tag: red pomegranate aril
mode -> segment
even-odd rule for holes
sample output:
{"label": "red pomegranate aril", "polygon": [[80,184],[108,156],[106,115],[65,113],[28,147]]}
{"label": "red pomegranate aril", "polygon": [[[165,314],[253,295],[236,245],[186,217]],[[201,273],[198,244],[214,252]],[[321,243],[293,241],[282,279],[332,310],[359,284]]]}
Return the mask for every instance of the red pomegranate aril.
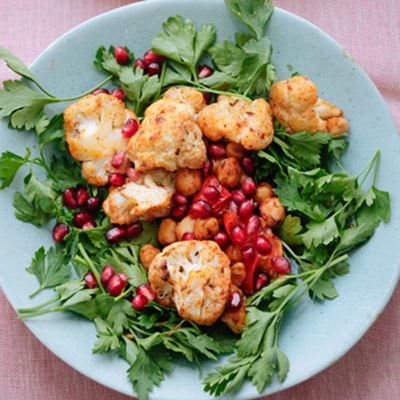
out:
{"label": "red pomegranate aril", "polygon": [[203,187],[203,194],[207,199],[208,200],[213,201],[211,200],[215,200],[219,197],[220,193],[220,192],[217,187],[210,185]]}
{"label": "red pomegranate aril", "polygon": [[207,65],[204,65],[200,67],[197,72],[197,78],[200,79],[206,78],[212,75],[213,73],[214,72],[212,68]]}
{"label": "red pomegranate aril", "polygon": [[269,278],[267,274],[263,272],[261,272],[256,278],[254,288],[255,286],[255,290],[258,291],[262,289],[263,287],[267,286],[269,282]]}
{"label": "red pomegranate aril", "polygon": [[246,174],[253,176],[255,173],[255,168],[253,160],[250,156],[246,156],[241,159],[241,165]]}
{"label": "red pomegranate aril", "polygon": [[135,68],[139,68],[143,70],[145,70],[146,69],[148,64],[147,63],[144,59],[140,58],[137,58],[134,63],[134,68],[137,69]]}
{"label": "red pomegranate aril", "polygon": [[69,232],[69,228],[67,224],[63,223],[59,223],[55,225],[52,232],[52,236],[55,241],[59,243],[63,241],[65,237]]}
{"label": "red pomegranate aril", "polygon": [[182,241],[195,240],[196,240],[196,235],[192,232],[184,232],[181,239]]}
{"label": "red pomegranate aril", "polygon": [[229,242],[229,237],[226,232],[222,231],[219,231],[214,235],[213,240],[222,248],[228,244]]}
{"label": "red pomegranate aril", "polygon": [[256,249],[258,253],[262,255],[266,255],[270,253],[271,249],[272,248],[271,243],[268,238],[263,235],[259,235],[256,239]]}
{"label": "red pomegranate aril", "polygon": [[114,88],[113,90],[112,88],[111,95],[112,95],[117,98],[121,100],[124,100],[126,95],[125,96],[125,91],[121,88]]}
{"label": "red pomegranate aril", "polygon": [[242,190],[245,195],[249,197],[253,197],[256,192],[256,188],[257,190],[256,184],[253,178],[249,177],[247,177],[243,180],[242,185]]}
{"label": "red pomegranate aril", "polygon": [[244,243],[246,239],[246,234],[244,229],[239,225],[238,225],[234,227],[231,232],[231,236],[233,241],[240,245],[244,244]]}
{"label": "red pomegranate aril", "polygon": [[88,212],[92,213],[98,210],[100,207],[102,201],[100,197],[98,196],[92,196],[87,199],[86,206]]}
{"label": "red pomegranate aril", "polygon": [[252,236],[257,233],[260,227],[260,217],[257,215],[251,215],[247,221],[246,226],[246,234],[250,236]]}
{"label": "red pomegranate aril", "polygon": [[109,90],[105,88],[99,88],[95,90],[91,93],[94,95],[103,94],[110,94]]}
{"label": "red pomegranate aril", "polygon": [[143,225],[138,221],[139,222],[134,222],[126,226],[125,233],[126,238],[131,239],[132,239],[140,235],[143,231]]}
{"label": "red pomegranate aril", "polygon": [[136,169],[132,167],[128,167],[125,172],[126,176],[129,180],[133,182],[137,182],[139,180],[140,176],[140,175]]}
{"label": "red pomegranate aril", "polygon": [[234,291],[230,294],[229,301],[229,308],[234,311],[235,310],[239,310],[242,305],[242,296],[240,292],[238,291]]}
{"label": "red pomegranate aril", "polygon": [[245,194],[244,194],[242,190],[238,189],[234,189],[233,191],[232,189],[231,196],[232,200],[237,204],[239,204],[243,203],[247,199]]}
{"label": "red pomegranate aril", "polygon": [[121,282],[125,287],[128,282],[128,277],[124,272],[120,272],[115,275],[118,275],[121,280]]}
{"label": "red pomegranate aril", "polygon": [[86,230],[94,228],[97,226],[96,222],[93,220],[91,220],[87,222],[82,226],[81,230]]}
{"label": "red pomegranate aril", "polygon": [[75,190],[71,188],[68,188],[64,190],[62,196],[64,206],[68,208],[69,209],[74,209],[78,208],[78,204]]}
{"label": "red pomegranate aril", "polygon": [[183,206],[188,204],[188,198],[184,195],[178,192],[176,192],[173,197],[173,199],[174,203],[178,205]]}
{"label": "red pomegranate aril", "polygon": [[178,205],[174,207],[173,207],[171,211],[171,217],[176,220],[180,220],[184,218],[187,214],[188,210],[188,206],[186,205]]}
{"label": "red pomegranate aril", "polygon": [[153,63],[161,63],[165,60],[165,56],[154,53],[152,50],[149,50],[144,53],[144,62],[145,60],[148,64]]}
{"label": "red pomegranate aril", "polygon": [[84,225],[90,221],[92,221],[92,215],[87,212],[81,211],[83,212],[78,212],[74,214],[73,219],[73,225],[76,227],[81,229]]}
{"label": "red pomegranate aril", "polygon": [[127,138],[131,138],[138,130],[139,128],[139,124],[137,120],[133,118],[129,118],[125,123],[123,127],[121,132],[123,136]]}
{"label": "red pomegranate aril", "polygon": [[161,67],[159,63],[151,62],[153,63],[149,63],[145,71],[146,71],[147,74],[151,76],[160,74],[161,70]]}
{"label": "red pomegranate aril", "polygon": [[212,171],[213,167],[213,164],[211,160],[210,159],[206,159],[203,165],[202,169],[202,173],[203,177],[206,177],[210,175]]}
{"label": "red pomegranate aril", "polygon": [[135,295],[132,300],[132,307],[136,310],[140,310],[144,308],[149,302],[149,301],[146,296],[139,294],[140,295]]}
{"label": "red pomegranate aril", "polygon": [[116,46],[114,49],[114,55],[118,64],[123,65],[129,64],[130,58],[128,51],[122,46]]}
{"label": "red pomegranate aril", "polygon": [[253,247],[251,246],[245,246],[242,251],[242,255],[243,261],[246,266],[250,264],[251,264],[254,259],[255,255],[255,251]]}
{"label": "red pomegranate aril", "polygon": [[208,145],[208,153],[210,157],[215,159],[220,158],[222,158],[226,156],[226,151],[224,145],[221,143],[212,143]]}
{"label": "red pomegranate aril", "polygon": [[206,104],[209,104],[211,100],[212,96],[210,92],[204,92],[203,95],[204,101],[205,99]]}
{"label": "red pomegranate aril", "polygon": [[124,238],[125,234],[125,230],[124,227],[120,226],[115,226],[106,232],[106,237],[107,241],[112,242],[110,243],[115,243]]}
{"label": "red pomegranate aril", "polygon": [[141,295],[145,296],[148,300],[149,301],[153,301],[156,297],[156,293],[149,283],[143,283],[136,288],[135,294],[137,295]]}
{"label": "red pomegranate aril", "polygon": [[120,173],[111,173],[108,178],[109,183],[113,186],[119,187],[124,185],[125,181],[125,175]]}
{"label": "red pomegranate aril", "polygon": [[110,280],[115,274],[114,268],[110,265],[106,265],[102,270],[100,277],[100,281],[102,285],[106,287]]}
{"label": "red pomegranate aril", "polygon": [[232,200],[230,200],[226,208],[227,211],[231,211],[235,213],[236,215],[238,212],[238,204],[236,203]]}
{"label": "red pomegranate aril", "polygon": [[210,216],[212,211],[212,207],[209,203],[202,200],[193,203],[190,210],[189,211],[189,215],[193,218],[197,219],[198,218],[206,218]]}
{"label": "red pomegranate aril", "polygon": [[123,164],[124,163],[126,154],[125,151],[120,151],[112,156],[111,161],[111,165],[113,168],[120,169]]}
{"label": "red pomegranate aril", "polygon": [[79,207],[85,206],[89,197],[89,195],[87,190],[85,187],[81,187],[77,189],[76,193],[76,197],[77,203]]}
{"label": "red pomegranate aril", "polygon": [[271,260],[271,266],[273,270],[279,274],[286,274],[290,272],[291,268],[290,263],[286,257],[282,256],[273,256]]}
{"label": "red pomegranate aril", "polygon": [[87,288],[92,289],[93,289],[97,286],[97,282],[95,277],[93,273],[94,272],[88,271],[84,276],[83,278],[85,282]]}
{"label": "red pomegranate aril", "polygon": [[252,199],[248,199],[240,204],[238,209],[238,213],[240,217],[244,218],[248,218],[254,211],[255,207],[254,203]]}
{"label": "red pomegranate aril", "polygon": [[120,274],[116,274],[111,277],[111,278],[107,285],[107,289],[108,293],[112,296],[119,296],[122,292],[126,285],[126,281],[123,279],[121,279],[121,275]]}

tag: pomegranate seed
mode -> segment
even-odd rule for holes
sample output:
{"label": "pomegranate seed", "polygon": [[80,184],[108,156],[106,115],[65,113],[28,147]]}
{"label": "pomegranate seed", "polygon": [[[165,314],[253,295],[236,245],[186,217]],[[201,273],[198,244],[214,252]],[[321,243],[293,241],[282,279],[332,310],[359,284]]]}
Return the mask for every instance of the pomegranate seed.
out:
{"label": "pomegranate seed", "polygon": [[137,120],[133,118],[129,118],[125,123],[123,127],[121,132],[123,136],[127,138],[131,138],[138,130],[139,128],[139,124]]}
{"label": "pomegranate seed", "polygon": [[128,278],[126,274],[122,272],[120,272],[115,275],[118,275],[121,280],[122,284],[125,286],[128,282]]}
{"label": "pomegranate seed", "polygon": [[243,261],[245,265],[247,265],[251,264],[253,260],[255,255],[255,251],[253,247],[251,246],[247,246],[243,248],[242,253]]}
{"label": "pomegranate seed", "polygon": [[255,215],[251,215],[246,224],[246,234],[250,236],[256,234],[259,229],[260,225],[260,220],[259,216]]}
{"label": "pomegranate seed", "polygon": [[224,145],[220,143],[210,143],[208,147],[208,153],[210,157],[215,159],[218,158],[222,158],[226,156],[226,151]]}
{"label": "pomegranate seed", "polygon": [[160,74],[161,70],[161,68],[160,64],[154,62],[149,64],[148,65],[145,71],[146,71],[147,74],[151,76]]}
{"label": "pomegranate seed", "polygon": [[125,235],[128,239],[132,239],[140,235],[143,231],[143,225],[139,222],[134,222],[126,226]]}
{"label": "pomegranate seed", "polygon": [[109,242],[114,243],[115,243],[122,239],[125,235],[125,229],[121,226],[115,226],[106,232],[106,238]]}
{"label": "pomegranate seed", "polygon": [[117,98],[121,100],[124,100],[126,95],[125,96],[125,91],[121,88],[114,88],[113,90],[112,88],[111,95],[112,95]]}
{"label": "pomegranate seed", "polygon": [[255,283],[255,289],[256,291],[260,290],[264,287],[268,285],[269,282],[269,278],[267,274],[263,272],[261,272],[257,277]]}
{"label": "pomegranate seed", "polygon": [[91,229],[96,227],[97,225],[95,221],[92,220],[87,222],[82,226],[82,228],[80,229],[85,230]]}
{"label": "pomegranate seed", "polygon": [[213,70],[212,68],[207,65],[204,65],[199,68],[197,72],[197,77],[200,79],[206,78],[212,75],[214,71]]}
{"label": "pomegranate seed", "polygon": [[144,62],[145,60],[148,64],[153,63],[161,63],[165,60],[165,56],[160,55],[155,53],[151,50],[149,50],[144,53]]}
{"label": "pomegranate seed", "polygon": [[132,307],[136,310],[140,310],[144,308],[149,302],[149,301],[146,296],[142,295],[135,295],[132,300]]}
{"label": "pomegranate seed", "polygon": [[135,294],[137,295],[141,295],[145,296],[148,300],[149,301],[153,301],[156,297],[156,293],[149,283],[143,283],[136,288]]}
{"label": "pomegranate seed", "polygon": [[238,225],[232,229],[231,234],[232,240],[236,242],[237,244],[241,245],[245,242],[246,238],[246,234],[244,229],[239,225]]}
{"label": "pomegranate seed", "polygon": [[86,206],[88,211],[92,213],[98,210],[100,207],[102,201],[100,197],[98,196],[92,196],[87,199]]}
{"label": "pomegranate seed", "polygon": [[124,151],[120,151],[112,156],[111,160],[111,164],[113,168],[120,169],[123,164],[125,160],[126,153]]}
{"label": "pomegranate seed", "polygon": [[188,204],[188,198],[184,195],[178,192],[176,192],[173,197],[173,200],[175,204],[183,206]]}
{"label": "pomegranate seed", "polygon": [[52,232],[52,236],[55,241],[59,243],[63,241],[65,237],[69,232],[69,228],[67,224],[63,223],[59,223],[55,225]]}
{"label": "pomegranate seed", "polygon": [[125,173],[128,179],[133,182],[137,182],[138,181],[140,176],[138,172],[137,172],[135,168],[131,167],[130,167],[126,169]]}
{"label": "pomegranate seed", "polygon": [[202,169],[202,173],[203,177],[206,177],[210,175],[212,171],[213,167],[212,161],[210,159],[206,159],[203,165]]}
{"label": "pomegranate seed", "polygon": [[212,209],[210,204],[209,203],[202,200],[193,203],[190,210],[189,211],[189,215],[193,218],[205,218],[211,215]]}
{"label": "pomegranate seed", "polygon": [[90,271],[86,273],[83,278],[84,278],[85,283],[88,288],[91,289],[95,288],[97,286],[97,282],[94,275],[91,271]]}
{"label": "pomegranate seed", "polygon": [[221,247],[222,247],[226,246],[229,242],[229,237],[226,232],[222,231],[219,231],[214,235],[213,240]]}
{"label": "pomegranate seed", "polygon": [[234,291],[230,294],[229,301],[229,308],[232,310],[238,310],[242,305],[242,296],[240,292],[238,291]]}
{"label": "pomegranate seed", "polygon": [[116,46],[114,49],[114,55],[118,64],[123,65],[129,64],[130,58],[128,51],[122,46]]}
{"label": "pomegranate seed", "polygon": [[213,201],[211,200],[215,200],[219,197],[220,193],[220,192],[217,187],[210,185],[206,185],[203,190],[203,194],[207,199],[208,200]]}
{"label": "pomegranate seed", "polygon": [[242,185],[242,190],[245,195],[251,197],[256,193],[256,188],[257,190],[256,184],[253,178],[249,177],[247,177],[243,180]]}
{"label": "pomegranate seed", "polygon": [[231,197],[234,202],[238,204],[240,204],[246,201],[246,196],[243,192],[242,190],[238,189],[234,189],[231,194]]}
{"label": "pomegranate seed", "polygon": [[78,228],[82,229],[85,224],[91,221],[92,221],[92,216],[87,212],[85,212],[81,211],[83,212],[78,212],[74,215],[73,220],[73,225]]}
{"label": "pomegranate seed", "polygon": [[76,197],[77,203],[79,207],[85,206],[89,197],[87,190],[85,187],[80,187],[76,192]]}
{"label": "pomegranate seed", "polygon": [[184,218],[187,215],[188,209],[187,205],[180,205],[173,207],[171,211],[171,217],[175,220],[180,220]]}
{"label": "pomegranate seed", "polygon": [[105,265],[101,273],[100,280],[100,281],[103,286],[107,286],[107,285],[112,277],[113,276],[115,275],[114,268],[110,265]]}
{"label": "pomegranate seed", "polygon": [[184,233],[183,234],[181,240],[184,241],[192,240],[196,240],[196,237],[194,233],[192,232],[186,232]]}
{"label": "pomegranate seed", "polygon": [[250,156],[246,156],[241,159],[241,165],[244,171],[249,175],[253,176],[255,173],[255,168],[253,160]]}
{"label": "pomegranate seed", "polygon": [[232,200],[230,200],[226,208],[227,211],[231,211],[237,214],[238,212],[238,205]]}
{"label": "pomegranate seed", "polygon": [[280,274],[286,274],[290,272],[291,268],[290,264],[287,258],[286,258],[282,256],[273,256],[271,260],[271,266],[274,270],[276,272]]}
{"label": "pomegranate seed", "polygon": [[94,95],[103,94],[110,94],[109,90],[105,88],[100,88],[95,90],[91,93]]}
{"label": "pomegranate seed", "polygon": [[119,187],[124,185],[125,181],[125,175],[120,173],[111,173],[108,178],[109,183],[113,186],[115,186]]}
{"label": "pomegranate seed", "polygon": [[117,296],[121,294],[126,285],[126,281],[123,279],[121,279],[121,275],[120,274],[116,274],[111,277],[111,278],[107,285],[107,290],[111,296]]}
{"label": "pomegranate seed", "polygon": [[248,218],[253,212],[255,208],[255,207],[254,203],[252,199],[249,199],[240,204],[238,210],[238,214],[243,218]]}
{"label": "pomegranate seed", "polygon": [[210,92],[204,92],[203,95],[204,101],[205,99],[206,104],[209,104],[211,100],[212,96]]}
{"label": "pomegranate seed", "polygon": [[62,197],[64,206],[68,208],[69,209],[74,209],[78,208],[78,204],[75,190],[71,188],[64,189]]}
{"label": "pomegranate seed", "polygon": [[270,242],[268,238],[262,235],[259,235],[256,239],[256,249],[258,253],[262,255],[266,255],[270,253],[272,247]]}
{"label": "pomegranate seed", "polygon": [[147,66],[147,62],[143,59],[139,58],[135,60],[134,66],[135,70],[137,68],[143,69],[141,70],[146,70]]}

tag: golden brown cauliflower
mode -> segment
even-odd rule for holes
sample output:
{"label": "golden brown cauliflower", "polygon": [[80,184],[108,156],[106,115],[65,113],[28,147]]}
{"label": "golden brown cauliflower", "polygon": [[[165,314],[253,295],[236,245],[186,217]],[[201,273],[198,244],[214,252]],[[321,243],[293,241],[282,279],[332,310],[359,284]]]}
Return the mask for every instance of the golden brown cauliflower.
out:
{"label": "golden brown cauliflower", "polygon": [[329,133],[337,135],[347,132],[349,127],[348,122],[343,116],[343,111],[322,99],[318,97],[318,90],[315,84],[305,76],[294,76],[292,78],[280,81],[274,84],[270,92],[270,104],[273,114],[286,129],[288,133],[298,132],[306,130],[315,133],[319,131],[331,132]]}
{"label": "golden brown cauliflower", "polygon": [[112,172],[121,172],[117,169],[113,168],[110,164],[110,160],[115,154],[126,150],[130,139],[126,137],[121,133],[125,123],[129,119],[134,119],[139,125],[139,120],[132,110],[126,109],[124,103],[114,96],[106,94],[99,94],[97,95],[88,95],[67,107],[64,113],[65,136],[68,144],[69,151],[74,159],[83,162],[83,175],[90,183],[99,186],[107,184],[108,174]]}
{"label": "golden brown cauliflower", "polygon": [[172,87],[165,92],[163,96],[164,99],[170,99],[189,104],[194,107],[195,113],[197,113],[206,106],[206,102],[202,93],[197,90],[190,87]]}
{"label": "golden brown cauliflower", "polygon": [[161,169],[157,169],[138,175],[138,181],[129,181],[120,187],[111,188],[107,197],[103,204],[104,213],[109,216],[111,223],[122,224],[128,224],[138,220],[146,221],[150,221],[155,218],[164,217],[169,214],[172,203],[172,197],[175,192],[174,175]]}
{"label": "golden brown cauliflower", "polygon": [[214,141],[225,139],[235,143],[240,143],[246,150],[259,150],[267,147],[273,141],[273,116],[269,104],[263,99],[257,99],[251,102],[233,96],[219,95],[216,103],[204,107],[198,114],[197,122],[205,136]]}
{"label": "golden brown cauliflower", "polygon": [[[138,171],[150,170],[156,168],[163,168],[169,171],[175,171],[180,168],[200,169],[206,159],[206,148],[202,138],[202,132],[195,121],[196,111],[199,105],[191,90],[182,90],[175,89],[168,92],[166,97],[155,102],[147,108],[139,131],[131,138],[128,148],[128,154]],[[195,108],[191,103],[196,104]]]}
{"label": "golden brown cauliflower", "polygon": [[149,268],[149,280],[151,285],[156,292],[156,300],[162,305],[175,307],[181,317],[201,325],[210,325],[216,322],[223,312],[229,299],[231,283],[230,262],[227,256],[214,241],[205,241],[192,240],[174,243],[164,248],[162,252],[156,256]]}

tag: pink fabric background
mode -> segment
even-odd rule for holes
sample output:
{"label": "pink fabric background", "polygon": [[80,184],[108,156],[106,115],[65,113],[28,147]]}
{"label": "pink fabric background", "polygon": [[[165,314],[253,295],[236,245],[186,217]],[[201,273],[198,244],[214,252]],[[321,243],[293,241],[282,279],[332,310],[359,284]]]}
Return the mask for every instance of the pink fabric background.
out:
{"label": "pink fabric background", "polygon": [[[297,14],[311,21],[331,35],[353,56],[372,79],[384,97],[395,119],[398,128],[400,128],[400,2],[396,0],[356,0],[352,1],[344,0],[329,1],[317,0],[292,1],[288,0],[275,0],[275,5]],[[373,326],[351,351],[328,369],[307,381],[283,392],[268,396],[268,400],[394,400],[400,399],[400,287],[398,287],[387,307]],[[0,400],[128,400],[129,397],[117,393],[94,382],[75,371],[45,348],[16,317],[16,314],[0,289]],[[128,0],[43,0],[39,1],[25,0],[0,0],[0,44],[11,50],[29,65],[51,42],[66,31],[89,18],[106,11],[133,2]],[[14,77],[0,61],[0,81]]]}

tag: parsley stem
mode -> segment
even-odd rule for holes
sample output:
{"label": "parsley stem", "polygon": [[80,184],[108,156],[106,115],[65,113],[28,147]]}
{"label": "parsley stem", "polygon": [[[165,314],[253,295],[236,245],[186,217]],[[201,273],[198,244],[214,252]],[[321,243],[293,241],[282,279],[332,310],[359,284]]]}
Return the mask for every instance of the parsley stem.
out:
{"label": "parsley stem", "polygon": [[60,296],[58,295],[54,297],[45,302],[35,306],[27,308],[22,308],[18,309],[18,312],[21,313],[31,313],[42,309],[51,304],[52,304],[60,299]]}

